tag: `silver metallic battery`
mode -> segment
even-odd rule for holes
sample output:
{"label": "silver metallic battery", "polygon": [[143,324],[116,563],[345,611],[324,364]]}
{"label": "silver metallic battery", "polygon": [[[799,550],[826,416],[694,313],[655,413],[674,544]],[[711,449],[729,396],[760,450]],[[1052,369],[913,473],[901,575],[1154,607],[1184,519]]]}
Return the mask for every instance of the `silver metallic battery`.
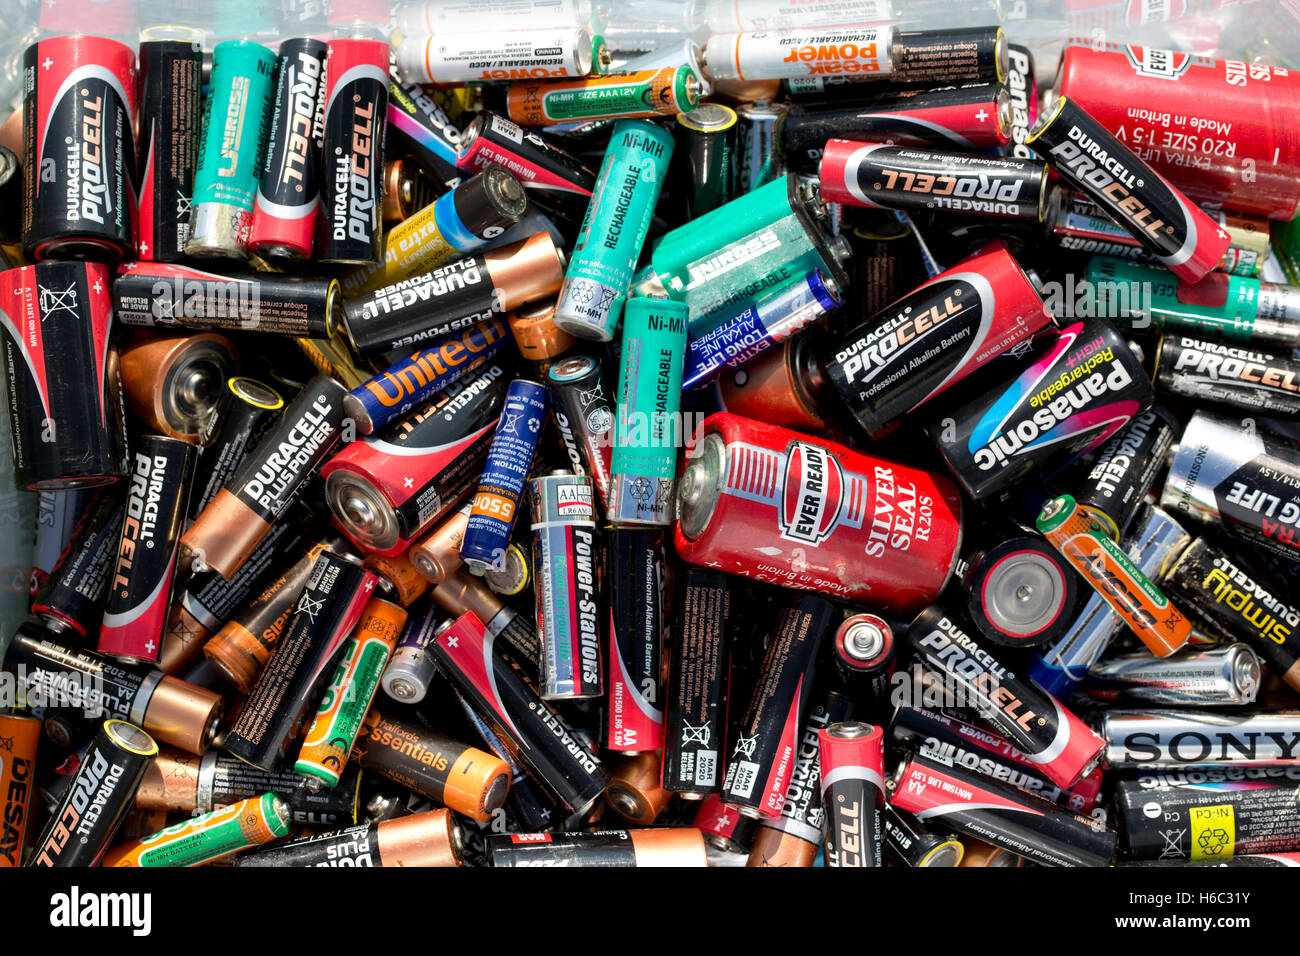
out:
{"label": "silver metallic battery", "polygon": [[1105,763],[1112,768],[1139,767],[1174,767],[1215,764],[1250,765],[1300,765],[1300,711],[1246,714],[1225,714],[1197,711],[1161,710],[1112,710],[1105,714],[1098,729],[1106,742]]}
{"label": "silver metallic battery", "polygon": [[1089,670],[1086,689],[1093,697],[1143,704],[1202,706],[1237,705],[1253,703],[1260,687],[1261,669],[1259,658],[1249,646],[1243,643],[1233,643],[1205,650],[1197,648],[1183,649],[1166,658],[1155,658],[1149,652],[1114,658],[1095,665]]}
{"label": "silver metallic battery", "polygon": [[736,111],[738,119],[740,167],[738,173],[737,194],[744,194],[785,175],[786,168],[777,137],[777,127],[789,108],[785,104],[760,101],[739,106]]}
{"label": "silver metallic battery", "polygon": [[381,678],[381,686],[388,696],[403,703],[417,704],[425,697],[436,670],[436,663],[427,649],[431,641],[452,622],[434,605],[421,619],[411,621],[389,660]]}

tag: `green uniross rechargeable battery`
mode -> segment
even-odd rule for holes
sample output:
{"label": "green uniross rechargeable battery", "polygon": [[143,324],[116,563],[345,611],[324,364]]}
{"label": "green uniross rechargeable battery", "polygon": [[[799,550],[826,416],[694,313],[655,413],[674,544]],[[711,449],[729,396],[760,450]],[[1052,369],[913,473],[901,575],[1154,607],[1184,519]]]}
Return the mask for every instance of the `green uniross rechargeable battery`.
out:
{"label": "green uniross rechargeable battery", "polygon": [[1195,284],[1181,281],[1163,266],[1095,255],[1090,261],[1085,276],[1095,292],[1098,315],[1137,329],[1149,323],[1161,328],[1185,329],[1231,340],[1293,348],[1300,347],[1300,287],[1264,282],[1256,278],[1213,272]]}
{"label": "green uniross rechargeable battery", "polygon": [[621,315],[631,279],[642,250],[673,151],[673,136],[656,124],[643,120],[622,120],[615,125],[558,298],[553,318],[556,326],[577,337],[600,341],[612,340]]}
{"label": "green uniross rechargeable battery", "polygon": [[1276,221],[1271,224],[1271,246],[1288,281],[1293,284],[1300,284],[1300,218],[1287,221]]}
{"label": "green uniross rechargeable battery", "polygon": [[846,288],[850,280],[841,263],[848,258],[847,240],[828,237],[822,224],[828,221],[826,208],[814,188],[787,174],[667,233],[654,249],[648,267],[635,277],[634,288],[636,295],[663,293],[688,305],[690,337],[702,336],[729,318],[755,305],[764,295],[816,269],[831,275],[840,288]]}
{"label": "green uniross rechargeable battery", "polygon": [[201,865],[249,847],[288,835],[292,817],[288,803],[275,793],[265,793],[216,810],[162,830],[155,834],[111,850],[102,865],[106,867],[188,867]]}
{"label": "green uniross rechargeable battery", "polygon": [[238,257],[245,251],[263,159],[272,97],[276,54],[266,47],[246,40],[220,42],[214,49],[209,93],[206,100],[199,158],[194,183],[190,236],[184,249],[188,256]]}
{"label": "green uniross rechargeable battery", "polygon": [[686,439],[679,414],[686,335],[687,308],[684,303],[665,298],[633,298],[628,301],[623,322],[612,469],[612,486],[609,518],[614,524],[669,525],[673,519],[672,507],[678,448]]}
{"label": "green uniross rechargeable battery", "polygon": [[701,94],[701,82],[690,65],[620,73],[582,79],[568,79],[549,82],[523,81],[512,84],[506,96],[509,119],[524,126],[540,126],[619,117],[628,118],[678,114],[695,109]]}

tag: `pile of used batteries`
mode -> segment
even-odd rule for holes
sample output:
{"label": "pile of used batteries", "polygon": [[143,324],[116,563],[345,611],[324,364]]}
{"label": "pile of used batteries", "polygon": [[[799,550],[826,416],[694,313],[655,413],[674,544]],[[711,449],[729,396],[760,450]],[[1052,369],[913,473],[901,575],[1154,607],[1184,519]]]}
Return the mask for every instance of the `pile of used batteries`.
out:
{"label": "pile of used batteries", "polygon": [[21,159],[6,150],[4,221],[18,265],[0,275],[0,335],[16,483],[42,501],[29,618],[4,634],[0,865],[781,865],[1104,865],[1118,861],[1300,863],[1300,576],[1300,286],[1286,284],[1300,192],[1300,75],[1264,59],[1248,62],[1094,40],[1065,45],[1050,93],[1039,90],[1031,53],[996,25],[867,22],[883,3],[743,0],[692,7],[704,30],[620,31],[615,3],[601,37],[586,0],[451,0],[398,7],[351,0],[301,39],[220,41],[207,56],[198,30],[147,29],[138,44],[78,34],[42,38],[24,52]]}

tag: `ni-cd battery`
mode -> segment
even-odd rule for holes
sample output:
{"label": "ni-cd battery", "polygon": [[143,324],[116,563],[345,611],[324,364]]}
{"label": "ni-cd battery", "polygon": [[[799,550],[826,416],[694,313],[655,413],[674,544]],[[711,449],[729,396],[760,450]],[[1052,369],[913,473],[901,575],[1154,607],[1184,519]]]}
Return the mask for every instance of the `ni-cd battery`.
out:
{"label": "ni-cd battery", "polygon": [[1185,515],[1215,527],[1221,527],[1278,556],[1294,562],[1300,557],[1300,455],[1291,443],[1274,434],[1257,428],[1246,430],[1237,422],[1204,412],[1194,412],[1179,441],[1161,496],[1161,505],[1175,515]]}
{"label": "ni-cd battery", "polygon": [[1293,418],[1300,414],[1300,362],[1282,348],[1268,349],[1257,346],[1228,344],[1199,337],[1168,332],[1161,335],[1156,348],[1154,383],[1158,390],[1202,403],[1283,418]]}
{"label": "ni-cd battery", "polygon": [[615,523],[667,526],[674,518],[674,488],[679,448],[687,441],[679,411],[682,388],[682,373],[687,335],[687,305],[669,298],[633,298],[627,302],[622,330],[619,378],[611,466],[612,482],[608,517]]}
{"label": "ni-cd battery", "polygon": [[687,188],[688,206],[691,218],[705,214],[735,198],[737,191],[737,112],[730,107],[717,103],[704,103],[687,113],[678,114],[676,121],[677,154]]}
{"label": "ni-cd battery", "polygon": [[1110,705],[1118,703],[1142,707],[1154,705],[1192,706],[1237,706],[1254,702],[1261,685],[1261,661],[1249,644],[1230,643],[1204,649],[1187,648],[1162,660],[1145,653],[1109,658],[1096,664],[1089,670],[1083,692]]}
{"label": "ni-cd battery", "polygon": [[1113,540],[1121,540],[1160,471],[1165,467],[1179,427],[1177,419],[1164,407],[1158,405],[1137,416],[1098,451],[1086,473],[1073,485],[1075,498],[1080,507],[1087,509],[1105,526]]}
{"label": "ni-cd battery", "polygon": [[510,119],[525,126],[536,127],[609,119],[651,118],[689,112],[698,106],[702,90],[702,82],[691,66],[684,65],[611,74],[583,79],[561,79],[543,83],[524,81],[510,84],[507,95],[507,111]]}
{"label": "ni-cd battery", "polygon": [[832,867],[857,868],[882,866],[883,814],[885,803],[883,732],[881,727],[854,721],[833,724],[819,732],[822,805],[825,809],[825,833],[824,844],[826,865]]}
{"label": "ni-cd battery", "polygon": [[133,49],[112,39],[78,34],[45,38],[27,47],[23,55],[24,95],[23,99],[24,189],[22,243],[24,252],[33,262],[45,259],[84,259],[113,263],[135,252],[133,229],[135,147],[134,141],[137,113],[136,60]]}
{"label": "ni-cd battery", "polygon": [[308,37],[287,39],[280,44],[276,68],[276,79],[265,154],[256,195],[248,244],[249,251],[257,255],[271,258],[298,259],[311,257],[321,202],[322,153],[326,42]]}
{"label": "ni-cd battery", "polygon": [[510,383],[478,486],[460,550],[462,560],[471,572],[481,574],[490,566],[503,567],[505,552],[517,520],[524,487],[531,473],[546,415],[548,394],[544,386],[526,379],[516,379]]}
{"label": "ni-cd battery", "polygon": [[1198,538],[1181,554],[1162,580],[1162,584],[1172,597],[1215,632],[1246,643],[1256,651],[1268,667],[1293,689],[1300,688],[1300,606],[1271,582],[1266,582],[1204,538]]}
{"label": "ni-cd battery", "polygon": [[238,361],[233,343],[225,336],[215,333],[173,335],[144,332],[136,334],[122,346],[119,357],[120,372],[126,399],[136,418],[145,428],[176,439],[200,444],[222,401],[223,386],[235,370]]}
{"label": "ni-cd battery", "polygon": [[492,867],[704,867],[707,863],[703,834],[693,827],[657,827],[635,830],[600,830],[584,832],[527,834],[500,834],[489,837],[488,852]]}
{"label": "ni-cd battery", "polygon": [[788,744],[798,735],[813,695],[813,683],[818,653],[834,612],[833,604],[817,595],[793,596],[779,611],[772,627],[754,690],[735,735],[723,785],[723,799],[750,817],[780,817],[794,767]]}
{"label": "ni-cd battery", "polygon": [[207,476],[202,488],[197,485],[192,495],[188,518],[192,521],[201,513],[240,466],[246,456],[276,422],[285,405],[284,400],[276,390],[258,379],[233,375],[222,385],[215,414],[209,419],[203,437],[203,451],[199,460],[198,474]]}
{"label": "ni-cd battery", "polygon": [[511,171],[532,195],[545,201],[559,202],[587,201],[596,185],[596,173],[579,160],[534,132],[518,125],[510,119],[484,110],[462,131],[456,163],[467,174],[472,174],[497,164]]}
{"label": "ni-cd battery", "polygon": [[721,764],[719,757],[725,745],[725,697],[729,679],[730,654],[728,644],[733,601],[727,575],[703,568],[686,568],[679,579],[676,604],[677,625],[670,662],[664,728],[662,782],[664,789],[686,799],[699,800],[721,789]]}
{"label": "ni-cd battery", "polygon": [[651,527],[614,527],[607,528],[605,538],[609,608],[609,630],[606,689],[608,698],[604,737],[605,746],[613,751],[634,752],[663,749],[664,728],[663,655],[665,600],[665,536],[662,529]]}
{"label": "ni-cd battery", "polygon": [[358,265],[383,262],[382,206],[383,162],[387,116],[389,44],[383,41],[353,38],[339,38],[328,41],[320,193],[321,210],[316,220],[315,258],[323,262]]}
{"label": "ni-cd battery", "polygon": [[1052,545],[1037,535],[1017,535],[1008,537],[970,557],[968,571],[963,580],[967,613],[981,635],[994,643],[1010,647],[1028,647],[1042,645],[1061,637],[1072,624],[1078,596],[1078,585],[1073,569]]}
{"label": "ni-cd battery", "polygon": [[610,506],[612,485],[612,436],[615,408],[606,388],[600,361],[591,355],[570,355],[559,360],[548,370],[547,381],[555,416],[556,427],[574,473],[590,475],[600,499],[602,510],[607,514]]}
{"label": "ni-cd battery", "polygon": [[157,662],[170,606],[179,548],[179,539],[185,516],[198,451],[195,444],[152,434],[141,437],[135,445],[115,568],[111,576],[98,643],[100,653],[133,662]]}
{"label": "ni-cd battery", "polygon": [[580,338],[611,342],[618,326],[630,284],[668,170],[674,146],[672,135],[648,120],[624,120],[615,124],[558,297],[554,320],[557,327]]}
{"label": "ni-cd battery", "polygon": [[109,271],[98,263],[44,262],[0,273],[0,294],[5,304],[5,318],[0,323],[0,341],[8,374],[9,412],[14,459],[13,472],[16,485],[33,490],[64,490],[112,483],[126,474],[125,428],[118,356],[109,343],[112,309],[108,293]]}
{"label": "ni-cd battery", "polygon": [[289,834],[292,822],[291,810],[287,802],[276,793],[268,792],[208,812],[134,841],[115,846],[103,859],[103,867],[182,867],[199,866]]}
{"label": "ni-cd battery", "polygon": [[214,47],[209,94],[206,98],[201,141],[192,202],[190,234],[185,247],[186,256],[240,258],[246,250],[256,194],[262,170],[272,98],[276,56],[269,48],[247,40],[228,40]]}
{"label": "ni-cd battery", "polygon": [[327,550],[313,564],[293,616],[227,734],[224,748],[231,754],[256,767],[271,771],[287,769],[291,753],[310,714],[314,714],[328,683],[333,676],[343,648],[381,579],[358,564]]}
{"label": "ni-cd battery", "polygon": [[122,720],[108,719],[99,726],[69,786],[56,806],[45,829],[34,845],[35,853],[30,865],[36,867],[89,867],[98,865],[124,818],[132,807],[135,795],[150,761],[158,752],[158,745],[150,735],[133,724]]}
{"label": "ni-cd battery", "polygon": [[544,700],[589,698],[599,696],[602,689],[601,647],[605,622],[600,559],[596,536],[594,490],[591,477],[561,472],[535,478],[530,482],[532,554],[537,630],[541,648],[539,692]]}
{"label": "ni-cd battery", "polygon": [[197,29],[191,39],[150,40],[140,43],[140,106],[137,172],[139,187],[136,235],[136,258],[157,261],[177,261],[183,256],[190,229],[190,214],[201,129],[202,47]]}

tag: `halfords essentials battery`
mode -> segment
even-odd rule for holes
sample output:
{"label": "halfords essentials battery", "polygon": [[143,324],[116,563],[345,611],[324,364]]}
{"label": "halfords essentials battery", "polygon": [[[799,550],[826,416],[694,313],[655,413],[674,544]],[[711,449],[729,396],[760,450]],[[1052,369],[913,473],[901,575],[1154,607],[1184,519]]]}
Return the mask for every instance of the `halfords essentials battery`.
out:
{"label": "halfords essentials battery", "polygon": [[891,613],[915,612],[934,600],[952,573],[960,540],[961,504],[957,488],[944,477],[856,452],[843,446],[722,412],[705,419],[679,481],[675,549],[684,560],[787,587],[820,592],[851,601],[864,601]]}

